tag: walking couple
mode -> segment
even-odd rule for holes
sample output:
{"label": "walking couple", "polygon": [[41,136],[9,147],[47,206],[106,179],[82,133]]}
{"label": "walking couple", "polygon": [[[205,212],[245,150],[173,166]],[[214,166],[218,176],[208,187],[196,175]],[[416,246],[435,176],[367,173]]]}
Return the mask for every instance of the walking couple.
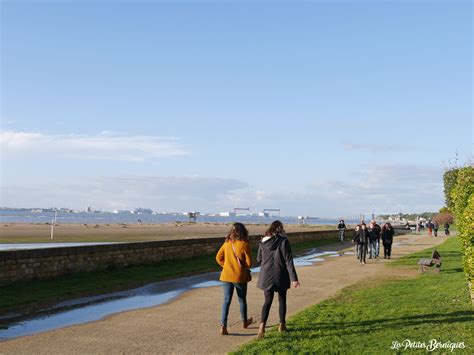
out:
{"label": "walking couple", "polygon": [[[264,338],[266,324],[275,293],[278,293],[280,322],[278,331],[286,331],[286,301],[287,291],[291,285],[296,288],[300,286],[294,265],[291,248],[285,233],[283,224],[279,221],[275,221],[271,225],[260,242],[256,261],[262,265],[257,285],[264,293],[264,302],[261,313],[261,322],[259,327],[258,338]],[[224,299],[221,316],[221,335],[228,335],[227,324],[229,310],[235,287],[238,298],[243,329],[247,327],[254,322],[252,317],[248,318],[247,309],[247,284],[251,279],[249,270],[252,265],[252,260],[247,228],[241,223],[234,223],[216,257],[216,261],[222,268],[220,279],[223,283]]]}

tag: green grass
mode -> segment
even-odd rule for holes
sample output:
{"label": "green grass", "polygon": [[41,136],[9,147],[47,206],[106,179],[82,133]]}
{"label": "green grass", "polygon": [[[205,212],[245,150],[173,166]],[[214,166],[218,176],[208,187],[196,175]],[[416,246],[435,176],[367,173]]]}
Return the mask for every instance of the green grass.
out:
{"label": "green grass", "polygon": [[[37,280],[18,282],[0,287],[0,314],[18,307],[38,306],[38,304],[45,304],[61,300],[70,299],[75,297],[103,293],[135,287],[148,283],[177,277],[221,270],[212,254],[211,256],[201,256],[185,260],[178,260],[162,262],[149,265],[132,266],[121,269],[93,272],[82,272],[51,280]],[[313,242],[292,243],[293,253],[324,245],[335,244],[335,240],[322,240]],[[256,257],[256,250],[253,250],[253,256]]]}
{"label": "green grass", "polygon": [[[334,297],[311,307],[297,314],[288,321],[288,333],[280,334],[274,330],[268,331],[264,340],[251,342],[237,350],[235,354],[312,353],[357,354],[379,354],[412,352],[427,353],[427,350],[391,350],[392,342],[408,339],[428,343],[432,338],[442,342],[463,342],[468,347],[463,350],[455,350],[454,353],[474,353],[474,313],[469,296],[468,289],[461,267],[461,255],[458,241],[456,237],[448,239],[437,248],[443,259],[441,274],[423,274],[411,279],[390,280],[364,284],[347,288]],[[420,257],[429,257],[433,248],[426,251],[407,256],[394,262],[395,266],[417,268],[417,262]],[[450,353],[450,350],[442,349],[434,353]]]}

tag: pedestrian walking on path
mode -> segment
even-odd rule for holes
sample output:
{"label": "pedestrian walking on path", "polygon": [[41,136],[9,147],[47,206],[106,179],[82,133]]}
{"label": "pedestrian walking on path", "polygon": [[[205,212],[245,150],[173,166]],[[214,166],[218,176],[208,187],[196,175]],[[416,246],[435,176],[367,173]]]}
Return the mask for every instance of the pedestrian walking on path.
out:
{"label": "pedestrian walking on path", "polygon": [[346,226],[344,220],[341,219],[338,225],[339,235],[339,240],[341,245],[343,244],[345,236]]}
{"label": "pedestrian walking on path", "polygon": [[[358,232],[360,228],[360,225],[356,225],[355,227],[354,234],[352,238],[352,242],[354,242]],[[359,245],[360,244],[356,243],[356,256],[359,261]]]}
{"label": "pedestrian walking on path", "polygon": [[365,223],[361,223],[359,230],[356,233],[353,239],[353,242],[356,242],[358,247],[357,249],[358,251],[358,258],[360,263],[366,264],[366,257],[368,245],[370,239],[368,230]]}
{"label": "pedestrian walking on path", "polygon": [[434,236],[436,237],[438,236],[439,224],[436,220],[435,220],[433,224],[433,226]]}
{"label": "pedestrian walking on path", "polygon": [[369,258],[370,259],[377,257],[375,256],[376,252],[375,251],[376,237],[375,232],[373,228],[373,224],[372,221],[369,225],[368,231],[369,233],[369,242],[368,246]]}
{"label": "pedestrian walking on path", "polygon": [[449,228],[450,226],[448,222],[447,222],[444,224],[445,236],[449,236],[450,234]]}
{"label": "pedestrian walking on path", "polygon": [[372,231],[375,237],[375,246],[374,244],[375,250],[375,257],[378,258],[379,256],[380,248],[381,232],[381,228],[374,219],[371,221],[372,227]]}
{"label": "pedestrian walking on path", "polygon": [[274,221],[266,232],[259,245],[257,260],[261,265],[261,269],[258,280],[257,287],[263,290],[265,299],[261,315],[261,322],[259,327],[258,338],[260,339],[264,337],[266,324],[275,293],[278,293],[279,305],[279,318],[280,322],[278,330],[281,332],[286,330],[287,291],[291,285],[296,288],[300,286],[294,265],[292,253],[290,245],[285,233],[283,224],[279,221]]}
{"label": "pedestrian walking on path", "polygon": [[251,266],[252,261],[250,247],[248,239],[248,231],[243,223],[234,223],[225,239],[224,243],[216,255],[216,261],[222,268],[220,279],[223,283],[224,298],[221,315],[221,335],[228,335],[227,326],[228,315],[235,287],[240,305],[240,312],[243,325],[243,328],[247,328],[252,322],[253,318],[247,318],[247,284],[250,280],[250,274],[248,270]]}
{"label": "pedestrian walking on path", "polygon": [[387,223],[383,226],[382,231],[382,240],[384,248],[384,259],[390,259],[391,255],[391,251],[393,242],[394,231],[390,223]]}
{"label": "pedestrian walking on path", "polygon": [[432,237],[433,224],[431,220],[430,219],[427,223],[428,235],[430,237]]}

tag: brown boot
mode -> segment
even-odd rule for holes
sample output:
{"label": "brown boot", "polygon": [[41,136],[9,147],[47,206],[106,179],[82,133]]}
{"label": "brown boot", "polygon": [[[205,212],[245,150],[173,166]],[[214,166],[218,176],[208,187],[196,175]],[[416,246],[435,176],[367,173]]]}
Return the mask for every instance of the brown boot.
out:
{"label": "brown boot", "polygon": [[249,318],[245,321],[243,323],[243,327],[244,329],[248,328],[248,326],[252,324],[253,320],[253,318],[251,317]]}
{"label": "brown boot", "polygon": [[287,328],[286,327],[286,323],[280,323],[278,329],[279,332],[286,332]]}
{"label": "brown boot", "polygon": [[260,323],[259,329],[257,337],[257,339],[263,339],[265,334],[265,325],[264,323]]}
{"label": "brown boot", "polygon": [[228,330],[227,332],[227,327],[225,326],[221,326],[221,329],[220,334],[223,335],[229,335]]}

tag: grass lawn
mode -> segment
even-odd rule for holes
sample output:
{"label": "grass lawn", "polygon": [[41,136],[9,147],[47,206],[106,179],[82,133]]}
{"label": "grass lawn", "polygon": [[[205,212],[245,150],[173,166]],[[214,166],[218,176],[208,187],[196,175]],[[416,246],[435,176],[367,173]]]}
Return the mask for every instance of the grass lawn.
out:
{"label": "grass lawn", "polygon": [[[50,280],[36,280],[13,283],[0,288],[0,314],[17,307],[24,306],[36,306],[40,303],[48,303],[82,296],[102,293],[136,287],[148,283],[177,277],[221,270],[213,256],[202,256],[186,260],[167,261],[149,265],[133,266],[122,269],[93,272],[85,272]],[[292,243],[294,253],[323,245],[334,244],[335,240],[323,240],[314,242]],[[256,257],[256,250],[253,250],[253,256]]]}
{"label": "grass lawn", "polygon": [[[404,279],[381,281],[374,284],[368,283],[347,288],[336,296],[311,307],[292,317],[288,322],[288,332],[281,334],[273,330],[267,331],[265,340],[251,342],[238,349],[237,354],[266,353],[332,353],[355,354],[376,354],[412,352],[427,353],[425,349],[407,349],[391,350],[392,342],[397,341],[402,342],[407,339],[428,344],[431,339],[436,339],[441,342],[464,342],[465,350],[455,349],[453,353],[474,353],[474,313],[467,286],[461,267],[461,255],[457,238],[452,237],[436,248],[444,259],[441,274],[423,274],[413,279]],[[417,261],[422,257],[430,257],[432,249],[407,256],[392,263],[394,267],[417,268]],[[449,349],[439,349],[434,353],[451,353]]]}

